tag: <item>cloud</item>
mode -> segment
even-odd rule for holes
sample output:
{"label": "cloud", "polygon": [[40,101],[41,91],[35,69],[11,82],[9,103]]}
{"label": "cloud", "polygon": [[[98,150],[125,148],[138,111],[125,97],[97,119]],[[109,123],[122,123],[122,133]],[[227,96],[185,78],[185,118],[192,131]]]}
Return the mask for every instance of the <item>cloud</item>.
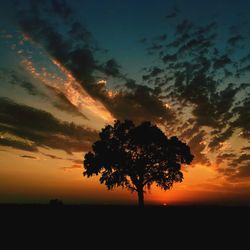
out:
{"label": "cloud", "polygon": [[81,46],[81,41],[83,41],[87,44],[91,44],[89,43],[94,42],[93,39],[91,32],[86,29],[80,22],[76,21],[74,21],[71,25],[70,29],[68,33],[69,36],[79,42],[75,44],[77,44]]}
{"label": "cloud", "polygon": [[71,8],[67,5],[65,0],[52,0],[50,1],[51,5],[51,10],[55,13],[56,13],[61,17],[66,20],[71,16],[72,12]]}
{"label": "cloud", "polygon": [[176,26],[176,34],[178,35],[182,35],[182,34],[190,32],[193,27],[193,24],[188,20],[186,19],[184,20]]}
{"label": "cloud", "polygon": [[235,128],[240,128],[242,132],[242,137],[246,138],[250,138],[250,93],[247,98],[243,101],[242,105],[239,106],[234,108],[233,110],[235,114],[238,117],[232,123],[231,121],[231,126]]}
{"label": "cloud", "polygon": [[210,35],[212,36],[206,37],[201,36],[191,39],[184,44],[179,48],[178,53],[179,54],[182,56],[183,53],[187,53],[193,50],[199,51],[202,54],[206,52],[207,52],[208,48],[212,47],[213,46],[213,42],[212,42],[216,36],[215,34]]}
{"label": "cloud", "polygon": [[230,37],[227,42],[228,42],[228,44],[234,47],[235,46],[241,42],[245,40],[245,38],[241,35],[235,35],[231,37]]}
{"label": "cloud", "polygon": [[244,154],[246,153],[242,154],[237,158],[232,160],[230,164],[230,167],[234,167],[234,168],[241,165],[241,164],[246,162],[250,164],[250,154]]}
{"label": "cloud", "polygon": [[156,36],[153,40],[157,42],[162,42],[166,41],[168,37],[167,34],[161,34],[163,35]]}
{"label": "cloud", "polygon": [[53,92],[54,97],[52,97],[52,101],[50,98],[50,100],[54,106],[60,110],[64,111],[74,116],[83,117],[81,118],[88,119],[83,113],[79,111],[77,107],[72,104],[66,96],[62,93],[58,92],[55,90],[53,90],[54,94]]}
{"label": "cloud", "polygon": [[2,68],[1,67],[0,74],[1,80],[5,83],[9,83],[9,84],[18,86],[25,90],[29,95],[42,97],[43,98],[47,96],[28,79],[23,75],[14,70],[9,70]]}
{"label": "cloud", "polygon": [[[34,15],[32,11],[32,5],[30,10],[22,11],[20,13],[19,23],[23,32],[31,37],[33,41],[43,46],[53,59],[57,60],[64,67],[71,72],[74,76],[86,90],[90,95],[95,96],[94,89],[92,85],[95,84],[95,79],[93,75],[94,70],[98,69],[98,65],[94,58],[94,54],[95,50],[93,48],[94,40],[90,32],[85,28],[76,20],[74,20],[68,24],[71,28],[68,36],[64,33],[60,33],[53,24],[51,24],[44,14]],[[66,4],[63,0],[63,7]],[[59,0],[54,2],[60,2]]]}
{"label": "cloud", "polygon": [[205,153],[203,153],[203,151],[206,147],[206,144],[204,143],[206,139],[205,140],[206,135],[205,131],[201,130],[188,141],[188,144],[191,149],[193,155],[195,156],[193,161],[192,164],[197,164],[210,165],[210,162]]}
{"label": "cloud", "polygon": [[[241,74],[249,72],[249,67],[247,63],[250,59],[249,55],[242,56],[247,50],[243,52],[244,46],[240,46],[241,51],[239,55],[237,52],[238,44],[243,45],[245,36],[237,31],[237,34],[230,33],[229,37],[221,38],[221,34],[217,30],[218,24],[214,21],[206,25],[200,26],[193,25],[189,20],[184,20],[176,26],[174,37],[169,36],[167,46],[162,43],[157,44],[164,46],[160,54],[155,50],[156,57],[161,59],[156,67],[164,70],[157,77],[157,81],[160,85],[160,95],[165,98],[167,103],[172,103],[176,117],[177,128],[170,131],[177,133],[182,138],[187,141],[195,155],[195,161],[200,164],[209,165],[208,157],[205,152],[209,152],[216,157],[218,165],[226,162],[229,164],[238,157],[236,152],[225,154],[221,154],[222,147],[237,131],[245,140],[249,138],[250,125],[249,110],[250,110],[248,93],[249,89],[249,83],[241,83],[240,78]],[[150,84],[157,82],[150,80],[150,70],[148,74],[144,74],[144,80],[148,80]],[[186,117],[192,117],[195,121],[190,125]],[[218,39],[224,39],[224,49]],[[235,172],[232,170],[228,170],[231,174]],[[166,74],[170,80],[166,81]],[[228,43],[232,48],[228,49]]]}
{"label": "cloud", "polygon": [[37,160],[38,158],[34,156],[28,155],[20,155],[20,157],[24,158]]}
{"label": "cloud", "polygon": [[240,68],[237,72],[239,75],[244,74],[248,72],[250,72],[250,65],[247,65],[247,66]]}
{"label": "cloud", "polygon": [[164,71],[158,67],[153,67],[153,68],[149,70],[149,74],[145,75],[142,76],[143,80],[146,81],[152,78],[152,77],[156,77],[157,76]]}
{"label": "cloud", "polygon": [[3,81],[10,83],[10,84],[18,86],[22,88],[30,95],[39,97],[49,102],[55,107],[62,111],[64,111],[74,116],[78,116],[84,118],[84,119],[88,119],[84,114],[79,111],[77,107],[72,104],[66,97],[66,96],[55,89],[47,85],[45,85],[47,91],[46,92],[41,90],[40,88],[36,86],[36,84],[28,80],[26,76],[21,74],[17,71],[13,70],[9,71],[2,68],[0,73],[1,73],[0,77],[4,79]]}
{"label": "cloud", "polygon": [[177,59],[177,55],[176,54],[170,55],[172,54],[166,54],[166,55],[162,57],[163,62],[166,63],[171,62],[175,62]]}
{"label": "cloud", "polygon": [[[98,84],[94,72],[99,71],[109,76],[117,77],[126,82],[128,79],[121,73],[119,64],[113,59],[108,60],[105,64],[98,63],[95,57],[95,49],[93,49],[93,39],[87,39],[83,40],[78,37],[70,37],[70,39],[66,39],[64,34],[59,33],[54,26],[47,21],[41,14],[37,16],[32,15],[32,12],[28,11],[29,12],[22,12],[22,16],[20,16],[20,25],[24,33],[28,34],[34,41],[42,45],[50,55],[53,58],[63,67],[71,73],[74,77],[88,93],[92,97],[102,102],[105,107],[117,118],[134,118],[137,120],[151,119],[154,121],[159,121],[163,119],[171,117],[170,112],[158,98],[152,92],[145,88],[137,87],[133,89],[126,89],[125,85],[122,91],[118,91],[114,94],[105,87]],[[135,113],[147,114],[144,118],[137,115]],[[140,89],[142,93],[138,93]],[[73,32],[76,36],[76,31]]]}
{"label": "cloud", "polygon": [[248,164],[250,163],[246,164],[238,168],[237,171],[234,172],[229,178],[229,180],[241,180],[246,178],[250,178],[250,164]]}
{"label": "cloud", "polygon": [[146,120],[154,122],[158,122],[162,123],[167,122],[172,123],[175,118],[173,113],[170,108],[166,107],[164,103],[159,99],[157,95],[153,94],[154,90],[149,88],[150,87],[135,84],[131,84],[132,91],[128,92],[120,92],[113,98],[111,103],[113,112],[118,119],[122,119],[126,118],[135,121],[136,123],[141,122]]}
{"label": "cloud", "polygon": [[229,127],[227,130],[221,133],[217,136],[214,136],[211,140],[209,144],[209,146],[212,151],[216,150],[220,147],[222,143],[229,139],[233,134],[234,131],[233,128]]}
{"label": "cloud", "polygon": [[122,76],[121,72],[120,71],[121,66],[119,65],[115,59],[112,59],[108,60],[103,66],[102,64],[101,71],[102,71],[108,76],[118,77],[118,78]]}
{"label": "cloud", "polygon": [[240,61],[241,63],[245,63],[249,61],[250,61],[250,54],[248,54],[246,55],[240,59]]}
{"label": "cloud", "polygon": [[199,36],[208,34],[208,33],[212,32],[216,29],[218,25],[217,26],[217,22],[213,21],[212,22],[206,25],[199,27],[195,33],[194,34]]}
{"label": "cloud", "polygon": [[82,165],[74,164],[74,165],[67,167],[61,167],[60,169],[67,172],[67,171],[71,171],[77,169],[83,169],[83,166]]}
{"label": "cloud", "polygon": [[43,155],[52,159],[59,160],[61,160],[64,159],[55,155],[44,153],[42,153]]}
{"label": "cloud", "polygon": [[[216,32],[217,23],[213,22],[203,26],[196,26],[186,19],[176,26],[174,39],[163,45],[167,41],[165,36],[154,39],[151,47],[145,50],[158,54],[161,49],[161,64],[150,68],[142,80],[149,81],[153,78],[151,83],[160,85],[159,89],[140,84],[128,78],[122,73],[119,63],[112,59],[100,63],[96,58],[96,44],[90,32],[79,22],[75,19],[72,12],[70,18],[66,18],[68,23],[69,33],[62,33],[42,15],[33,16],[29,13],[22,16],[20,22],[23,31],[31,36],[34,41],[42,45],[46,51],[73,75],[90,96],[101,101],[106,108],[118,119],[128,118],[136,121],[149,120],[164,124],[168,123],[173,124],[176,119],[175,110],[177,115],[181,114],[182,110],[188,107],[190,113],[186,114],[194,117],[196,126],[201,127],[196,132],[192,131],[190,142],[194,148],[198,159],[205,164],[209,164],[203,152],[205,148],[204,139],[210,140],[202,128],[207,127],[211,129],[211,140],[206,143],[215,148],[222,142],[230,138],[236,128],[240,128],[245,136],[249,130],[244,119],[248,122],[248,118],[241,115],[245,112],[247,107],[236,104],[236,97],[247,86],[224,83],[225,76],[235,75],[235,64],[232,53],[227,54],[223,49],[215,47],[218,34]],[[104,86],[97,83],[96,72],[105,74],[105,76],[112,76],[118,78],[125,85],[115,91],[109,90]],[[173,110],[166,105],[167,98],[179,105],[179,109]],[[229,43],[236,44],[237,39],[231,35],[225,40]],[[52,141],[46,143],[55,148],[59,147],[52,136]],[[244,73],[249,69],[244,64],[238,72]],[[72,148],[78,148],[78,140],[71,144]],[[173,80],[166,81],[166,75]],[[228,129],[228,125],[232,126],[232,129]],[[168,91],[164,97],[163,92]]]}
{"label": "cloud", "polygon": [[177,17],[180,12],[179,8],[176,6],[174,6],[165,17],[167,19],[173,19]]}
{"label": "cloud", "polygon": [[230,58],[226,55],[224,55],[220,56],[221,57],[215,59],[213,64],[213,68],[215,69],[219,69],[224,67],[228,64],[231,64],[232,62]]}
{"label": "cloud", "polygon": [[235,153],[220,153],[222,154],[218,154],[216,158],[216,164],[219,165],[222,163],[224,163],[226,161],[231,161],[237,157],[237,154]]}
{"label": "cloud", "polygon": [[[1,137],[0,140],[0,145],[2,146],[9,147],[22,150],[33,152],[38,152],[38,150],[37,146],[33,143],[32,144],[24,142],[25,141],[19,141],[14,139]],[[3,131],[2,129],[1,127],[1,131]]]}
{"label": "cloud", "polygon": [[69,153],[76,152],[81,152],[89,149],[91,144],[97,137],[97,132],[76,124],[67,122],[63,122],[54,117],[53,115],[45,111],[36,109],[26,105],[18,104],[6,98],[0,98],[0,115],[1,131],[5,132],[22,139],[31,142],[33,146],[17,141],[2,139],[0,143],[2,145],[14,147],[30,151],[37,151],[38,147],[50,148],[63,150]]}
{"label": "cloud", "polygon": [[69,160],[73,162],[75,164],[82,164],[83,162],[83,160],[73,159],[69,158],[66,160]]}
{"label": "cloud", "polygon": [[250,150],[250,146],[245,146],[247,147],[242,147],[241,150],[244,151],[249,151]]}
{"label": "cloud", "polygon": [[249,179],[250,177],[250,154],[245,153],[239,154],[241,155],[230,153],[226,154],[223,154],[218,157],[217,158],[217,163],[221,164],[225,162],[223,161],[227,161],[227,164],[222,167],[218,168],[218,172],[224,176],[225,176],[228,181],[233,183],[238,182],[244,182],[244,181]]}
{"label": "cloud", "polygon": [[151,53],[162,49],[163,47],[163,46],[159,44],[155,44],[154,42],[154,44],[147,48],[146,49],[148,52],[148,54],[153,54]]}

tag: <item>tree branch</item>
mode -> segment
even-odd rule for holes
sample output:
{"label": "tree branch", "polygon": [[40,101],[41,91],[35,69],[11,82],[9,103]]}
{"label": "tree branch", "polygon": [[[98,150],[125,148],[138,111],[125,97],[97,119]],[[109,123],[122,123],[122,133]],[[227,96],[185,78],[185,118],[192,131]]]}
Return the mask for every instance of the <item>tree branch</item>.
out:
{"label": "tree branch", "polygon": [[150,181],[154,180],[153,176],[152,178],[150,178],[143,183],[143,186],[147,185]]}

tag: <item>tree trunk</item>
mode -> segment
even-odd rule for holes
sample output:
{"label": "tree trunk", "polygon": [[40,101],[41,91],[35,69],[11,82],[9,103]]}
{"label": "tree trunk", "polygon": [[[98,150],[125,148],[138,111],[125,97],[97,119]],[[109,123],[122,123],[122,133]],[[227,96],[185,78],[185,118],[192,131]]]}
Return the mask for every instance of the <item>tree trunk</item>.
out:
{"label": "tree trunk", "polygon": [[144,198],[143,187],[141,187],[137,189],[138,195],[138,203],[139,207],[144,207]]}

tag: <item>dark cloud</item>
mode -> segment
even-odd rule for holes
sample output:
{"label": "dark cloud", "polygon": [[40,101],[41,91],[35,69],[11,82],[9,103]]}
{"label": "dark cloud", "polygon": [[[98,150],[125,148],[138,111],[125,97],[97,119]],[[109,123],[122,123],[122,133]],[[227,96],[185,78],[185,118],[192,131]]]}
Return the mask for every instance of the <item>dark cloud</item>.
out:
{"label": "dark cloud", "polygon": [[233,47],[237,45],[241,42],[244,41],[245,38],[241,35],[235,35],[231,37],[230,37],[227,42],[228,42],[229,45],[233,46]]}
{"label": "dark cloud", "polygon": [[240,106],[234,108],[233,110],[235,114],[238,117],[232,123],[231,121],[231,126],[235,128],[240,128],[242,132],[242,136],[249,139],[250,137],[250,95],[248,95],[248,96],[243,102]]}
{"label": "dark cloud", "polygon": [[81,160],[74,160],[72,161],[76,164],[82,164],[83,161]]}
{"label": "dark cloud", "polygon": [[73,37],[65,38],[64,34],[59,33],[53,25],[49,23],[49,21],[39,16],[34,16],[32,12],[28,11],[24,12],[21,12],[20,19],[19,23],[24,33],[28,34],[36,43],[42,44],[51,56],[53,58],[60,62],[64,66],[85,86],[87,90],[89,90],[88,85],[93,84],[94,79],[92,75],[93,71],[97,67],[92,50],[90,44],[86,43],[86,40],[79,39],[74,40],[70,39]]}
{"label": "dark cloud", "polygon": [[250,146],[245,146],[247,147],[242,147],[241,150],[244,151],[249,151],[250,150]]}
{"label": "dark cloud", "polygon": [[69,153],[76,152],[81,152],[89,149],[92,142],[97,136],[96,132],[84,127],[77,125],[73,123],[63,122],[59,120],[46,111],[39,110],[25,105],[18,104],[6,98],[0,98],[0,115],[1,131],[6,132],[24,140],[30,141],[32,146],[27,143],[16,141],[1,139],[1,145],[10,146],[30,151],[37,151],[37,147],[60,149]]}
{"label": "dark cloud", "polygon": [[197,123],[193,124],[190,128],[189,126],[190,124],[189,122],[185,122],[179,129],[180,135],[180,137],[184,139],[185,140],[190,139],[190,137],[192,137],[198,132],[199,132],[200,127]]}
{"label": "dark cloud", "polygon": [[[218,25],[215,21],[206,25],[197,27],[187,20],[184,20],[176,26],[174,38],[169,41],[160,54],[161,61],[157,67],[162,68],[163,72],[157,76],[157,82],[160,83],[161,96],[167,99],[167,102],[172,103],[175,108],[176,122],[179,126],[175,129],[171,129],[171,132],[176,133],[182,138],[187,141],[195,155],[195,161],[202,164],[209,165],[208,158],[202,153],[206,148],[216,155],[218,164],[224,162],[223,158],[227,160],[228,164],[237,158],[237,154],[230,153],[222,155],[216,150],[221,147],[223,143],[230,139],[239,128],[243,138],[249,138],[250,125],[249,114],[250,108],[248,94],[249,83],[239,83],[240,75],[249,71],[249,66],[243,64],[247,63],[250,58],[247,54],[238,60],[239,56],[236,52],[238,44],[243,45],[245,36],[238,31],[225,39],[225,48],[222,48],[218,40],[221,34],[217,31]],[[183,117],[190,116],[189,111],[194,118],[194,122],[190,125]],[[145,74],[144,79],[151,83],[150,75]],[[164,79],[166,75],[169,77],[170,81]],[[155,51],[155,55],[159,58],[159,53]],[[234,48],[228,49],[228,44]],[[238,73],[238,79],[233,83],[236,77]],[[202,130],[204,127],[211,129]],[[185,108],[189,110],[187,115]],[[232,175],[235,172],[230,170]],[[242,45],[240,49],[245,48]],[[231,82],[227,82],[229,78]],[[182,116],[179,120],[178,116]]]}
{"label": "dark cloud", "polygon": [[108,76],[118,77],[118,78],[122,76],[121,72],[120,71],[121,66],[117,63],[117,61],[113,59],[108,60],[102,67],[101,70]]}
{"label": "dark cloud", "polygon": [[191,163],[194,164],[198,163],[201,164],[206,165],[210,165],[210,162],[205,153],[202,152],[206,147],[205,143],[204,143],[206,139],[206,135],[205,131],[201,130],[200,132],[192,137],[191,140],[188,141],[188,144],[192,150],[192,153],[195,157],[193,162]]}
{"label": "dark cloud", "polygon": [[211,42],[215,39],[216,35],[214,34],[209,37],[197,37],[190,40],[179,48],[178,53],[182,56],[183,53],[190,53],[190,51],[194,50],[198,51],[202,54],[203,54],[209,50],[207,49],[213,46],[213,42]]}
{"label": "dark cloud", "polygon": [[193,80],[186,81],[187,75],[186,73],[180,73],[176,74],[175,85],[174,84],[175,91],[174,93],[180,101],[184,102],[186,101],[194,104],[193,111],[193,115],[197,118],[197,123],[201,126],[209,126],[209,127],[222,129],[234,115],[237,109],[242,114],[244,107],[232,110],[235,112],[228,112],[235,102],[236,94],[245,89],[250,85],[242,83],[237,87],[233,84],[229,84],[225,89],[218,92],[217,88],[218,82],[211,77],[199,72],[189,77]]}
{"label": "dark cloud", "polygon": [[230,138],[233,134],[234,131],[232,127],[228,128],[225,132],[219,133],[219,135],[212,138],[209,144],[209,146],[212,151],[217,150],[220,146],[220,144],[224,142]]}
{"label": "dark cloud", "polygon": [[148,80],[152,78],[152,77],[156,77],[157,76],[164,71],[158,67],[153,67],[153,68],[149,70],[149,74],[145,75],[142,76],[143,80],[147,81]]}
{"label": "dark cloud", "polygon": [[175,39],[166,46],[168,47],[177,48],[181,45],[185,43],[190,37],[190,35],[185,33],[186,34],[183,34],[179,36],[175,37]]}
{"label": "dark cloud", "polygon": [[[3,146],[9,147],[22,150],[33,152],[38,152],[38,148],[37,147],[34,143],[30,144],[25,142],[16,140],[14,139],[1,137],[0,140],[0,145]],[[1,131],[3,131],[2,129],[1,127]]]}
{"label": "dark cloud", "polygon": [[[159,89],[141,85],[132,80],[125,77],[116,61],[111,59],[104,63],[98,62],[95,57],[95,46],[91,33],[76,20],[70,23],[68,37],[60,32],[50,23],[39,15],[34,16],[22,15],[20,23],[23,31],[28,33],[34,41],[42,44],[49,54],[69,70],[91,96],[99,100],[119,119],[128,118],[136,121],[147,120],[164,123],[176,120],[172,110],[165,107],[165,99],[159,97],[166,82],[166,93],[165,98],[169,98],[180,106],[178,112],[182,112],[183,107],[189,107],[197,125],[201,127],[206,126],[218,131],[213,136],[210,146],[214,147],[231,136],[233,130],[227,130],[227,125],[232,124],[233,128],[241,128],[245,136],[249,129],[244,120],[249,121],[242,115],[245,110],[245,104],[234,108],[236,95],[243,89],[231,84],[226,87],[221,85],[222,80],[227,76],[235,74],[232,54],[226,54],[225,50],[215,47],[217,36],[216,31],[217,24],[213,22],[201,27],[195,27],[189,20],[184,20],[176,26],[174,41],[168,42],[167,46],[160,44],[166,41],[165,37],[158,38],[147,50],[158,55],[161,50],[161,60],[164,64],[164,69],[161,65],[155,66],[160,72],[151,68],[142,80],[150,81],[151,76]],[[96,83],[95,71],[99,71],[109,76],[113,76],[125,81],[125,85],[111,99],[106,88]],[[208,164],[206,157],[201,153],[205,146],[201,143],[205,137],[205,131],[192,135],[190,142],[197,152],[198,158],[203,164]],[[231,35],[226,41],[236,44],[235,38]],[[248,66],[240,68],[239,73],[247,72]],[[53,140],[53,147],[59,147]],[[166,75],[171,81],[165,81]],[[219,80],[220,73],[223,75]]]}
{"label": "dark cloud", "polygon": [[229,163],[227,168],[221,168],[220,167],[219,172],[227,176],[228,180],[231,181],[235,182],[243,181],[247,178],[250,178],[250,154],[241,154],[241,155],[237,157],[231,158],[231,162]]}
{"label": "dark cloud", "polygon": [[177,17],[178,13],[176,12],[172,12],[167,15],[166,16],[167,19],[169,19]]}
{"label": "dark cloud", "polygon": [[74,116],[78,116],[84,118],[84,119],[88,119],[85,115],[80,112],[77,107],[76,107],[68,100],[64,94],[59,92],[55,89],[49,86],[48,85],[44,86],[49,92],[50,93],[46,93],[39,88],[33,83],[28,80],[26,76],[22,75],[16,71],[12,70],[10,71],[3,69],[2,69],[0,73],[1,73],[1,77],[5,76],[6,81],[13,85],[19,86],[20,87],[24,89],[28,94],[33,96],[37,96],[47,101],[48,101],[55,107],[62,111],[64,111]]}
{"label": "dark cloud", "polygon": [[180,35],[190,32],[193,27],[193,24],[188,20],[186,19],[184,20],[176,26],[176,34]]}
{"label": "dark cloud", "polygon": [[[136,87],[132,89],[126,90],[124,87],[123,91],[118,93],[114,98],[110,98],[106,88],[97,84],[97,80],[94,75],[94,71],[99,71],[109,76],[111,75],[115,77],[121,78],[127,82],[126,77],[120,73],[120,67],[114,59],[109,60],[103,64],[99,64],[94,57],[95,52],[92,47],[92,43],[89,43],[90,39],[84,40],[74,37],[70,37],[70,39],[66,39],[64,35],[58,32],[55,27],[46,20],[40,16],[35,16],[30,12],[22,12],[22,16],[20,18],[20,25],[24,32],[29,34],[35,42],[43,45],[50,55],[68,69],[81,84],[86,91],[93,97],[100,100],[116,117],[123,118],[136,118],[136,120],[152,119],[152,121],[165,119],[167,117],[169,120],[171,116],[171,112],[165,108],[164,104],[155,96],[149,88]],[[143,114],[147,115],[143,118],[135,114]],[[73,33],[77,33],[75,30]],[[154,76],[155,72],[152,73]]]}
{"label": "dark cloud", "polygon": [[50,100],[55,107],[62,111],[64,111],[74,116],[77,116],[86,119],[88,119],[85,115],[78,110],[78,108],[73,105],[63,93],[60,93],[54,90],[54,96],[52,100]]}
{"label": "dark cloud", "polygon": [[175,62],[177,59],[177,55],[176,54],[170,55],[172,54],[168,54],[164,56],[163,57],[162,59],[164,63],[173,62]]}
{"label": "dark cloud", "polygon": [[102,101],[108,109],[112,111],[113,115],[118,119],[124,119],[124,118],[133,120],[137,123],[142,121],[149,120],[153,122],[167,122],[172,123],[174,120],[174,113],[170,109],[166,107],[163,101],[159,99],[155,93],[155,89],[151,88],[147,86],[138,84],[134,81],[130,79],[127,79],[126,84],[126,91],[118,91],[112,98],[108,98],[106,91],[104,96],[102,94]]}
{"label": "dark cloud", "polygon": [[247,55],[241,58],[240,61],[241,63],[245,63],[249,61],[250,61],[250,54],[247,54]]}
{"label": "dark cloud", "polygon": [[244,162],[244,163],[246,162],[250,163],[250,154],[241,154],[238,158],[233,160],[231,164],[231,166],[235,166],[239,165]]}
{"label": "dark cloud", "polygon": [[195,33],[195,35],[196,35],[200,36],[205,35],[211,32],[215,32],[214,31],[217,27],[217,23],[214,21],[212,21],[212,22],[204,26],[200,27],[199,27]]}
{"label": "dark cloud", "polygon": [[4,77],[6,82],[10,83],[10,84],[18,86],[22,88],[30,95],[34,96],[38,96],[44,98],[46,95],[38,88],[23,75],[22,75],[16,71],[12,70],[1,69],[1,78]]}
{"label": "dark cloud", "polygon": [[247,65],[247,66],[240,68],[237,72],[239,75],[244,74],[248,72],[250,72],[250,65]]}
{"label": "dark cloud", "polygon": [[21,87],[25,89],[28,93],[28,94],[36,96],[37,95],[42,95],[40,91],[38,91],[38,89],[31,83],[26,81],[22,81],[20,84]]}
{"label": "dark cloud", "polygon": [[149,47],[145,49],[148,51],[149,55],[150,54],[155,51],[161,50],[163,47],[162,45],[158,44],[154,44]]}
{"label": "dark cloud", "polygon": [[226,55],[222,55],[220,58],[216,58],[214,61],[213,66],[214,69],[219,69],[224,67],[228,64],[231,64],[232,62],[230,58]]}
{"label": "dark cloud", "polygon": [[20,157],[24,158],[33,159],[37,160],[37,157],[32,156],[28,155],[20,155]]}
{"label": "dark cloud", "polygon": [[177,17],[179,13],[179,9],[176,7],[174,7],[173,10],[166,15],[166,19],[171,19]]}
{"label": "dark cloud", "polygon": [[124,117],[136,121],[134,122],[139,122],[147,120],[157,122],[167,122],[172,123],[174,119],[174,113],[164,105],[164,103],[153,93],[153,89],[151,89],[145,86],[139,85],[134,85],[132,92],[121,92],[114,97],[111,104],[113,112],[118,119],[124,119]]}
{"label": "dark cloud", "polygon": [[238,156],[234,153],[221,153],[223,154],[218,154],[216,158],[216,163],[219,165],[224,162],[226,161],[230,161],[237,157]]}
{"label": "dark cloud", "polygon": [[68,32],[68,34],[72,40],[73,39],[75,40],[71,42],[74,42],[75,46],[77,46],[81,47],[83,42],[86,44],[84,45],[88,47],[92,44],[90,43],[93,43],[93,47],[97,46],[96,45],[96,43],[93,38],[92,33],[83,26],[80,22],[76,21],[75,21],[71,24],[70,29]]}
{"label": "dark cloud", "polygon": [[168,37],[167,34],[163,34],[161,35],[157,36],[153,39],[157,42],[161,42],[166,41]]}
{"label": "dark cloud", "polygon": [[68,4],[67,4],[65,0],[52,0],[50,1],[51,5],[51,8],[53,12],[58,14],[61,17],[66,20],[71,16],[72,12],[72,11]]}
{"label": "dark cloud", "polygon": [[59,160],[61,160],[64,159],[55,155],[44,153],[42,153],[43,155],[52,159]]}
{"label": "dark cloud", "polygon": [[237,169],[237,172],[235,172],[230,176],[230,180],[242,180],[242,179],[244,180],[246,178],[250,178],[250,163],[246,164],[242,166]]}

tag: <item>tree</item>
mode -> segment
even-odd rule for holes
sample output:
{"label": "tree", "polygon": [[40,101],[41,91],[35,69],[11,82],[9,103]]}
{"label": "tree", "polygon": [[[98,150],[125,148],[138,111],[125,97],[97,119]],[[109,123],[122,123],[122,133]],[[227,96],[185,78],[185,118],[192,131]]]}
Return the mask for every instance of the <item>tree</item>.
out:
{"label": "tree", "polygon": [[144,206],[144,191],[147,187],[149,189],[153,183],[165,190],[169,189],[173,186],[174,182],[180,182],[184,179],[181,170],[181,164],[190,164],[194,157],[190,152],[190,148],[176,137],[167,138],[163,132],[155,125],[153,125],[149,122],[144,122],[136,127],[131,120],[125,120],[124,122],[116,121],[113,126],[109,125],[102,129],[99,135],[99,140],[92,145],[93,152],[89,152],[85,155],[84,164],[84,176],[90,177],[94,175],[100,175],[100,184],[104,183],[109,190],[119,186],[138,192],[138,200],[139,206]]}

